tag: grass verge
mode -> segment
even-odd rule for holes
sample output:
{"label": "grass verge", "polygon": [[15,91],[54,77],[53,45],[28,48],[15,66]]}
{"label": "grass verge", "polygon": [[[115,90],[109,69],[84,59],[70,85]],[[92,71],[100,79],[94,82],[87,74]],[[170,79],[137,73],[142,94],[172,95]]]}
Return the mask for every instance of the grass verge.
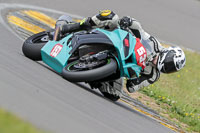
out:
{"label": "grass verge", "polygon": [[157,104],[158,106],[159,104],[162,109],[164,109],[164,112],[159,112],[162,113],[168,114],[171,119],[175,119],[182,123],[184,123],[188,125],[183,127],[190,132],[196,131],[194,132],[200,132],[200,54],[186,50],[185,49],[186,59],[186,66],[180,72],[171,74],[162,74],[160,79],[159,80],[159,81],[154,84],[140,90],[140,92],[148,96],[153,98]]}
{"label": "grass verge", "polygon": [[45,133],[35,128],[30,124],[21,120],[21,119],[2,109],[0,109],[0,133]]}

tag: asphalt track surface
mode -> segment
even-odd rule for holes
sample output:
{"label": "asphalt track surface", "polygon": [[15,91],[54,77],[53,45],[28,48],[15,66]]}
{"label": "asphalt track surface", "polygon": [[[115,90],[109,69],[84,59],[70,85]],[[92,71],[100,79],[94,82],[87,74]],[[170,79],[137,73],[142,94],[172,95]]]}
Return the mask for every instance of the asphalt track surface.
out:
{"label": "asphalt track surface", "polygon": [[[104,132],[105,133],[126,133],[135,132],[139,133],[150,132],[154,133],[157,132],[168,133],[173,131],[163,126],[157,122],[133,110],[126,105],[120,102],[114,103],[102,97],[98,92],[91,90],[86,87],[81,87],[76,84],[71,83],[67,81],[41,64],[32,61],[23,56],[21,48],[23,42],[2,25],[0,27],[0,86],[0,106],[9,110],[29,121],[38,127],[52,132],[61,133],[71,132],[98,133]],[[182,45],[199,51],[198,43],[200,18],[200,10],[198,1],[188,0],[169,0],[167,1],[151,0],[151,2],[147,0],[127,1],[116,1],[112,0],[106,2],[106,0],[94,1],[85,0],[84,2],[80,0],[66,1],[56,0],[58,1],[51,1],[45,0],[41,1],[37,0],[33,1],[19,0],[1,0],[0,3],[17,3],[26,4],[49,8],[75,14],[82,16],[91,16],[101,9],[112,9],[117,12],[120,16],[127,14],[135,17],[142,22],[145,29],[156,36],[160,39],[169,42]],[[192,35],[192,37],[188,37],[188,32]]]}

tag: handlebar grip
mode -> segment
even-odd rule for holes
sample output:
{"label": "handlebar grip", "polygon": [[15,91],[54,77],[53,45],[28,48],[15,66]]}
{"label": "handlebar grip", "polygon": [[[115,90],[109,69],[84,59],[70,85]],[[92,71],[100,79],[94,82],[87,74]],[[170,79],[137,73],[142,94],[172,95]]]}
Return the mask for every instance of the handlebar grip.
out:
{"label": "handlebar grip", "polygon": [[65,25],[62,27],[62,32],[61,30],[62,34],[64,34],[68,32],[72,32],[79,31],[81,29],[80,24],[81,23],[74,23]]}

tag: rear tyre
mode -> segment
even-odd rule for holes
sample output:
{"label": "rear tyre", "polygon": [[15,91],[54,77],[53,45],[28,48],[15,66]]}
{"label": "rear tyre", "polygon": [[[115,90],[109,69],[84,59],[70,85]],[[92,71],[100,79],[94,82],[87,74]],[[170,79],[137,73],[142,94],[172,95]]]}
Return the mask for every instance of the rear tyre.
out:
{"label": "rear tyre", "polygon": [[48,42],[49,38],[47,32],[43,31],[45,32],[42,32],[35,34],[31,36],[27,39],[26,40],[23,45],[22,50],[23,54],[27,57],[35,61],[40,61],[41,59],[41,48]]}
{"label": "rear tyre", "polygon": [[109,76],[116,72],[117,68],[117,64],[115,60],[111,58],[106,60],[106,64],[103,64],[105,65],[90,69],[86,70],[76,69],[73,67],[79,63],[79,61],[78,60],[70,63],[64,68],[62,72],[62,76],[66,79],[72,82],[86,82],[95,81]]}

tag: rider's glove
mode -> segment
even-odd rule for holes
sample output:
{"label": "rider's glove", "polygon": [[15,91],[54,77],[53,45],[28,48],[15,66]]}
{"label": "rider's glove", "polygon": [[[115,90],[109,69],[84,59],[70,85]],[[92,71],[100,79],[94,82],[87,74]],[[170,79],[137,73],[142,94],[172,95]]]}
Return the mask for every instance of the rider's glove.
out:
{"label": "rider's glove", "polygon": [[134,87],[135,86],[132,81],[133,80],[127,80],[126,87],[129,93],[131,93],[135,92]]}
{"label": "rider's glove", "polygon": [[119,22],[119,24],[122,29],[126,29],[128,27],[132,25],[132,19],[130,17],[126,16],[122,18]]}
{"label": "rider's glove", "polygon": [[80,21],[80,28],[84,30],[91,29],[92,26],[90,22],[91,22],[91,18],[89,16],[88,18],[84,18],[84,19]]}

